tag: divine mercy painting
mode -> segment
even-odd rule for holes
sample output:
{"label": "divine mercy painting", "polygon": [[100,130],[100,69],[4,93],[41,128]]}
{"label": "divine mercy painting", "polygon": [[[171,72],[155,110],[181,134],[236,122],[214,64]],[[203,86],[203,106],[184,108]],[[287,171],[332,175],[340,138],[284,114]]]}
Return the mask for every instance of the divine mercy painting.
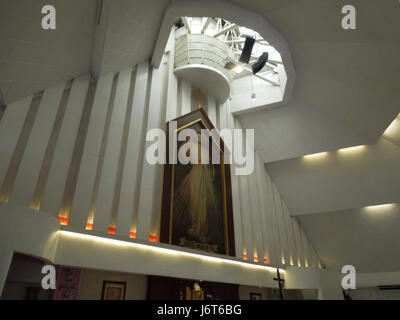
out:
{"label": "divine mercy painting", "polygon": [[[233,235],[230,231],[233,227],[231,208],[230,175],[229,166],[223,163],[223,148],[210,137],[208,143],[202,142],[201,129],[212,129],[209,121],[203,110],[198,110],[188,115],[177,119],[178,128],[173,141],[169,141],[174,147],[174,152],[178,152],[184,144],[197,143],[197,152],[196,159],[201,159],[204,152],[209,158],[209,164],[202,164],[191,161],[184,165],[178,160],[176,164],[166,165],[164,175],[163,217],[162,225],[168,224],[170,228],[161,228],[161,241],[180,246],[209,252],[229,255],[234,252]],[[190,128],[197,133],[198,138],[196,142],[186,141],[178,141],[177,136],[181,128]],[[212,153],[216,150],[220,153],[221,163],[212,164]],[[187,157],[191,159],[196,156],[187,151]]]}

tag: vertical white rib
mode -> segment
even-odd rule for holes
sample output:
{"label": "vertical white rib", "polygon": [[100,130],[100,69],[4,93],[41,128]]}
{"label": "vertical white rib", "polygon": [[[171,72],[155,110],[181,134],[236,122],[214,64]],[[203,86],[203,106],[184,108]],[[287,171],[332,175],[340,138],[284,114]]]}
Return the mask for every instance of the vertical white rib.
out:
{"label": "vertical white rib", "polygon": [[291,218],[294,232],[294,236],[296,243],[297,250],[298,256],[298,261],[295,263],[300,264],[300,266],[304,266],[304,252],[302,240],[300,231],[299,226],[297,222],[297,218],[295,217]]}
{"label": "vertical white rib", "polygon": [[[234,233],[236,257],[241,258],[243,257],[243,230],[241,212],[241,205],[239,191],[239,181],[235,171],[236,166],[234,160],[230,166],[231,170],[231,177],[232,199],[233,216],[234,226]],[[228,105],[227,114],[227,121],[228,127],[232,132],[232,137],[235,124],[235,120],[233,115],[231,112],[231,105]],[[208,110],[210,110],[211,102],[214,101],[214,111],[215,109],[215,100],[208,98]],[[230,150],[231,154],[234,155],[234,143],[232,143],[232,150]],[[215,123],[213,121],[213,126]],[[210,116],[210,112],[208,115]],[[210,117],[211,122],[212,121]]]}
{"label": "vertical white rib", "polygon": [[263,198],[266,209],[266,215],[268,223],[267,226],[268,234],[268,241],[271,258],[270,259],[271,264],[276,265],[281,265],[281,246],[279,236],[277,221],[275,210],[274,202],[273,187],[271,179],[265,167],[263,167],[263,174],[261,178],[261,181],[264,186],[265,192],[265,197]]}
{"label": "vertical white rib", "polygon": [[[208,96],[208,116],[210,120],[216,129],[218,127],[217,124],[217,114],[216,116],[217,110],[216,101],[214,97],[210,96]],[[233,130],[233,127],[232,128]]]}
{"label": "vertical white rib", "polygon": [[181,89],[182,89],[181,96],[182,115],[184,115],[191,112],[191,107],[192,109],[191,102],[191,94],[192,92],[191,85],[188,81],[184,80],[182,80],[182,84]]}
{"label": "vertical white rib", "polygon": [[278,226],[279,237],[281,246],[281,256],[284,260],[282,263],[284,262],[285,266],[289,264],[289,252],[286,231],[284,220],[282,206],[281,198],[279,193],[274,184],[273,183],[273,188],[274,200],[275,210]]}
{"label": "vertical white rib", "polygon": [[126,236],[130,234],[133,217],[137,213],[134,213],[134,204],[136,189],[141,186],[137,182],[140,173],[139,170],[139,162],[144,161],[141,148],[143,139],[145,139],[145,134],[144,130],[146,126],[145,122],[146,102],[146,96],[149,71],[149,66],[147,62],[138,65],[136,72],[136,78],[133,101],[133,108],[129,133],[127,143],[126,159],[125,159],[120,198],[120,205],[117,220],[117,233]]}
{"label": "vertical white rib", "polygon": [[256,175],[259,173],[255,171],[254,173],[248,176],[249,186],[250,210],[251,208],[250,214],[252,218],[254,238],[258,258],[260,263],[263,263],[265,253],[264,250],[264,245],[262,223],[260,213],[260,203],[259,194],[257,186]]}
{"label": "vertical white rib", "polygon": [[85,229],[91,205],[92,195],[96,176],[96,172],[99,159],[103,135],[111,92],[114,74],[112,73],[102,77],[98,81],[89,125],[84,149],[74,198],[70,216],[70,225],[81,230]]}
{"label": "vertical white rib", "polygon": [[[244,248],[244,252],[245,250],[249,261],[253,261],[254,257],[254,245],[253,232],[251,224],[250,207],[250,202],[248,189],[248,181],[247,176],[239,176],[239,184],[240,196],[242,219],[243,226]],[[235,118],[235,129],[242,129],[240,122]],[[237,148],[236,141],[235,142],[235,148]],[[245,140],[243,136],[243,142]]]}
{"label": "vertical white rib", "polygon": [[304,254],[305,265],[306,267],[310,267],[312,266],[312,262],[311,260],[309,246],[307,238],[303,230],[302,229],[301,225],[299,225],[300,234],[302,239]]}
{"label": "vertical white rib", "polygon": [[178,111],[178,81],[177,77],[174,73],[174,50],[171,50],[168,59],[168,87],[166,107],[166,122],[173,120],[179,116]]}
{"label": "vertical white rib", "polygon": [[225,104],[220,104],[219,107],[219,126],[220,130],[221,130],[227,127],[227,102],[223,103]]}
{"label": "vertical white rib", "polygon": [[282,205],[285,219],[289,248],[290,258],[290,264],[292,265],[296,265],[297,261],[297,252],[294,237],[293,230],[290,213],[284,201],[282,201]]}
{"label": "vertical white rib", "polygon": [[109,132],[104,159],[103,170],[101,176],[98,196],[96,202],[96,209],[94,219],[93,229],[98,231],[107,232],[110,223],[114,192],[116,185],[118,166],[122,140],[125,119],[126,115],[128,100],[132,71],[132,69],[127,69],[120,72],[117,86]]}
{"label": "vertical white rib", "polygon": [[90,80],[90,75],[86,74],[74,80],[68,102],[66,108],[57,142],[54,153],[50,170],[43,197],[40,210],[54,216],[58,216],[58,212],[61,204],[68,172],[78,132],[81,117]]}
{"label": "vertical white rib", "polygon": [[57,114],[59,104],[65,87],[65,83],[44,91],[41,101],[28,141],[24,154],[16,179],[13,192],[11,196],[10,202],[22,205],[29,206],[31,202],[36,184],[47,146],[49,140],[52,132],[52,128]]}
{"label": "vertical white rib", "polygon": [[[2,137],[0,140],[0,188],[3,183],[18,140],[28,112],[33,96],[30,96],[26,98],[18,101],[7,106],[2,119],[0,123],[0,137]],[[1,193],[0,198],[1,200]]]}
{"label": "vertical white rib", "polygon": [[[143,240],[149,240],[151,225],[153,219],[154,211],[156,207],[155,201],[161,201],[161,199],[155,199],[154,195],[155,193],[155,185],[157,170],[156,166],[149,164],[144,158],[142,173],[140,194],[139,201],[139,207],[137,225],[137,238]],[[162,65],[157,69],[153,69],[151,84],[151,88],[149,104],[148,119],[146,130],[147,133],[152,129],[159,129],[160,121],[160,114],[162,99],[162,94],[163,74]],[[155,142],[145,142],[145,152],[146,154],[147,147]],[[182,109],[186,106],[182,105]]]}
{"label": "vertical white rib", "polygon": [[259,259],[262,258],[262,260],[267,259],[271,260],[271,252],[269,247],[270,245],[270,232],[268,229],[269,223],[270,225],[267,207],[265,201],[268,198],[267,191],[265,188],[265,184],[261,183],[264,176],[264,169],[261,158],[257,151],[255,154],[255,183],[258,197],[259,205],[259,222],[263,237],[263,257],[259,257]]}

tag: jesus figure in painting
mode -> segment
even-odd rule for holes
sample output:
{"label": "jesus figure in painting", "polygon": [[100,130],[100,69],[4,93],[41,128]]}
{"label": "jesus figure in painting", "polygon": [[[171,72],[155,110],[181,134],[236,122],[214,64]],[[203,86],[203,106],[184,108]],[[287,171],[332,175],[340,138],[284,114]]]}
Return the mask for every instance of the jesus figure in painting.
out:
{"label": "jesus figure in painting", "polygon": [[[221,177],[216,173],[221,171],[220,166],[211,164],[191,164],[185,165],[177,164],[175,170],[175,185],[173,215],[173,243],[188,247],[214,252],[224,253],[224,241],[223,214],[221,202]],[[198,139],[198,159],[201,159],[201,151],[204,147]],[[193,160],[192,154],[188,156]]]}

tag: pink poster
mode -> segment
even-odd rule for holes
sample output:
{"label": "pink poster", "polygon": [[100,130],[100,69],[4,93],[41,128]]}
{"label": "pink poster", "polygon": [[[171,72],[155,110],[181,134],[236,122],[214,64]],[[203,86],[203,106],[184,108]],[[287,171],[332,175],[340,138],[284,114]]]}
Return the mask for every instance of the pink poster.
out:
{"label": "pink poster", "polygon": [[78,292],[80,283],[81,273],[81,269],[76,269],[65,267],[60,267],[58,271],[57,289],[56,290],[53,297],[53,300],[78,300]]}

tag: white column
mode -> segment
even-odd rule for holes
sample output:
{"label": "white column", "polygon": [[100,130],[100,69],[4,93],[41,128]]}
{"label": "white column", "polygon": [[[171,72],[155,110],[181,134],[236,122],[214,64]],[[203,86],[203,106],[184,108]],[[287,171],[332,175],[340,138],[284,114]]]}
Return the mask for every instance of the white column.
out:
{"label": "white column", "polygon": [[142,146],[142,140],[145,139],[146,131],[145,133],[146,124],[144,123],[146,108],[146,96],[149,73],[149,66],[147,62],[137,66],[136,77],[133,101],[133,108],[131,118],[130,128],[127,141],[127,145],[126,156],[124,165],[123,174],[120,197],[120,205],[117,220],[117,233],[123,235],[128,236],[131,232],[136,232],[136,230],[131,230],[132,222],[136,223],[137,216],[137,212],[134,212],[135,204],[135,194],[139,192],[140,186],[138,180],[141,174],[140,165],[144,160]]}
{"label": "white column", "polygon": [[2,249],[0,247],[0,298],[2,294],[2,293],[7,277],[8,272],[11,265],[12,258],[13,256],[13,252],[12,250]]}
{"label": "white column", "polygon": [[[232,147],[230,151],[232,155],[232,164],[230,165],[231,173],[232,202],[233,211],[234,233],[235,245],[235,249],[236,257],[243,258],[243,236],[241,210],[240,196],[239,179],[235,171],[236,166],[234,160],[233,153],[234,155],[234,144],[232,141]],[[228,127],[232,132],[233,137],[233,130],[235,126],[235,120],[233,115],[231,112],[231,107],[232,106],[228,105],[227,116],[227,121]],[[215,100],[208,98],[208,110],[210,110],[211,102],[214,101],[214,110],[215,111]],[[210,119],[215,126],[215,120]],[[214,119],[216,116],[214,112]],[[210,116],[210,112],[208,115]]]}
{"label": "white column", "polygon": [[261,183],[264,176],[264,169],[261,158],[257,151],[255,154],[255,184],[259,202],[259,208],[260,226],[263,236],[263,248],[264,250],[262,260],[259,261],[264,263],[264,259],[268,259],[271,263],[271,251],[269,247],[271,246],[271,236],[270,232],[268,228],[270,224],[267,207],[265,201],[268,198],[267,191],[265,188],[265,184]]}
{"label": "white column", "polygon": [[114,77],[113,73],[100,77],[97,84],[95,96],[84,148],[76,188],[75,194],[70,215],[70,225],[78,229],[85,230],[91,204],[93,191],[95,186],[96,172],[100,156],[103,134],[105,127],[112,86]]}
{"label": "white column", "polygon": [[22,159],[11,196],[10,201],[12,203],[28,206],[30,206],[40,170],[41,166],[43,162],[47,146],[51,136],[52,130],[57,113],[61,98],[65,88],[65,82],[59,85],[45,91],[42,96],[41,101],[24,153],[26,155]]}
{"label": "white column", "polygon": [[228,102],[223,103],[225,104],[220,104],[219,109],[219,126],[220,130],[227,128],[227,104]]}
{"label": "white column", "polygon": [[178,80],[177,76],[173,73],[174,67],[174,55],[172,50],[169,55],[168,68],[168,86],[166,106],[166,122],[170,121],[178,117]]}
{"label": "white column", "polygon": [[[161,201],[161,199],[154,199],[155,189],[155,185],[157,170],[156,166],[150,164],[144,159],[141,182],[141,187],[139,201],[139,208],[137,224],[137,238],[146,241],[149,239],[151,225],[155,208],[155,201]],[[160,114],[162,98],[162,85],[163,79],[162,64],[159,69],[154,68],[152,73],[151,86],[148,115],[148,119],[146,131],[147,132],[152,129],[159,128]],[[146,154],[147,147],[154,142],[145,142],[145,152]],[[182,110],[186,106],[182,105]],[[190,104],[185,105],[190,107]]]}
{"label": "white column", "polygon": [[[215,98],[211,96],[208,96],[208,116],[210,120],[216,129],[218,127],[217,120],[217,114],[216,116],[217,111],[217,107]],[[233,115],[232,116],[233,118]],[[233,127],[232,128],[233,130]]]}
{"label": "white column", "polygon": [[173,27],[171,31],[169,39],[166,48],[166,52],[168,56],[167,85],[167,89],[168,89],[167,93],[166,104],[166,122],[167,122],[176,118],[179,116],[178,111],[178,77],[174,74],[175,51],[175,27]]}
{"label": "white column", "polygon": [[298,252],[299,261],[301,266],[305,266],[305,259],[304,246],[300,227],[298,223],[297,218],[293,218],[292,220],[294,229],[294,232],[296,240]]}
{"label": "white column", "polygon": [[62,122],[60,131],[54,153],[40,209],[42,211],[57,217],[60,208],[69,169],[78,132],[79,126],[90,81],[90,75],[86,74],[74,80],[71,91]]}
{"label": "white column", "polygon": [[1,122],[0,123],[0,137],[2,137],[0,140],[0,201],[3,201],[1,191],[1,187],[3,183],[13,155],[15,149],[30,106],[33,96],[28,97],[20,100],[7,106]]}
{"label": "white column", "polygon": [[289,254],[288,245],[285,227],[282,207],[281,198],[279,193],[274,184],[273,186],[274,202],[276,218],[277,220],[279,237],[281,246],[281,259],[283,259],[282,263],[284,262],[285,265],[289,265]]}
{"label": "white column", "polygon": [[250,212],[252,223],[252,227],[254,236],[255,246],[259,263],[263,263],[264,257],[264,251],[263,234],[262,223],[260,215],[259,195],[257,185],[256,179],[255,175],[259,173],[258,172],[248,176],[249,186]]}
{"label": "white column", "polygon": [[[244,246],[244,252],[245,250],[249,261],[253,261],[254,257],[254,243],[253,232],[251,223],[250,208],[250,202],[248,190],[249,189],[248,182],[248,176],[239,176],[240,196],[241,208],[243,228]],[[240,122],[236,118],[235,123],[235,129],[242,129]],[[242,141],[245,141],[245,138],[243,137]],[[236,144],[234,148],[237,148]]]}
{"label": "white column", "polygon": [[306,267],[310,267],[312,266],[312,262],[311,260],[309,246],[307,238],[300,224],[300,233],[302,240],[304,253],[305,265]]}
{"label": "white column", "polygon": [[182,80],[182,84],[181,88],[182,92],[181,93],[181,97],[182,115],[184,115],[191,112],[191,98],[192,90],[191,85],[188,81],[184,80]]}
{"label": "white column", "polygon": [[127,108],[132,73],[132,69],[127,69],[120,72],[115,96],[108,137],[107,136],[106,148],[104,158],[103,169],[101,175],[98,195],[96,201],[96,209],[94,218],[93,229],[103,232],[108,232],[111,217],[114,195],[117,179],[118,166],[123,136],[123,132]]}
{"label": "white column", "polygon": [[296,265],[297,261],[297,252],[295,244],[293,230],[292,226],[290,213],[284,201],[282,201],[282,205],[285,221],[287,233],[287,237],[289,246],[289,256],[290,260],[289,261],[290,265]]}
{"label": "white column", "polygon": [[270,260],[271,264],[277,266],[281,264],[281,246],[279,236],[278,227],[275,210],[274,202],[273,187],[271,179],[264,166],[262,171],[261,182],[264,187],[265,193],[265,197],[263,197],[264,203],[266,210],[267,226],[268,244],[270,252]]}

